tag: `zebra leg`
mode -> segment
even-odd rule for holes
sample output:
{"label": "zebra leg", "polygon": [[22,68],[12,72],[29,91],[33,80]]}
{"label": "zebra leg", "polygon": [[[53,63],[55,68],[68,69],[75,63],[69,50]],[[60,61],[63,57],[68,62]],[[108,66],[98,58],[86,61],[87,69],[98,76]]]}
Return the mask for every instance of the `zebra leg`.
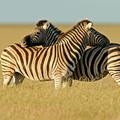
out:
{"label": "zebra leg", "polygon": [[64,88],[68,86],[69,87],[73,86],[72,85],[72,79],[70,78],[66,78],[64,77],[62,81],[62,88]]}
{"label": "zebra leg", "polygon": [[17,85],[22,83],[25,77],[19,73],[16,72],[14,75],[15,79],[14,83]]}
{"label": "zebra leg", "polygon": [[71,87],[73,82],[71,78],[70,79],[69,77],[68,82],[69,87]]}
{"label": "zebra leg", "polygon": [[72,81],[70,80],[73,80],[65,76],[62,76],[58,75],[60,76],[55,76],[54,83],[55,81],[54,85],[55,83],[55,89],[65,88],[67,85],[71,86],[72,85]]}
{"label": "zebra leg", "polygon": [[60,89],[62,85],[62,78],[60,77],[55,77],[54,81],[55,89]]}
{"label": "zebra leg", "polygon": [[12,87],[14,84],[18,85],[16,84],[22,83],[22,82],[24,78],[25,77],[20,74],[15,72],[13,68],[11,71],[8,67],[4,67],[2,70],[4,71],[2,71],[3,73],[3,87],[5,87],[11,83],[12,83]]}
{"label": "zebra leg", "polygon": [[68,84],[68,79],[64,77],[62,77],[62,88],[65,88]]}
{"label": "zebra leg", "polygon": [[120,71],[109,71],[109,72],[112,77],[118,84],[119,86],[120,84]]}
{"label": "zebra leg", "polygon": [[1,63],[2,68],[3,80],[3,87],[5,87],[10,84],[11,80],[15,78],[13,78],[15,71],[14,66],[12,64],[6,63],[6,62],[2,60]]}
{"label": "zebra leg", "polygon": [[8,75],[4,75],[3,78],[3,87],[6,87],[11,81],[13,76]]}
{"label": "zebra leg", "polygon": [[17,85],[23,82],[23,81],[25,77],[19,73],[15,72],[17,73],[14,73],[14,75],[12,79],[12,85]]}

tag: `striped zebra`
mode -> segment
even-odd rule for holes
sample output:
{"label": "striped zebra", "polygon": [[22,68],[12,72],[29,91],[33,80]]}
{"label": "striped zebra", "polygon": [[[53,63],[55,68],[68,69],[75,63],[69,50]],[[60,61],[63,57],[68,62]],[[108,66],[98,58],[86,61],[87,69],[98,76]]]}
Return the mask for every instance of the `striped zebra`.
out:
{"label": "striped zebra", "polygon": [[97,46],[87,49],[82,56],[78,63],[73,75],[73,79],[81,80],[86,81],[94,81],[99,80],[109,74],[110,74],[115,81],[120,85],[120,44],[112,43],[107,46],[103,47],[97,47]]}
{"label": "striped zebra", "polygon": [[[92,25],[92,24],[93,23],[88,20],[82,20],[77,24],[70,30],[64,34],[61,38],[61,42],[52,46],[44,48],[38,48],[40,49],[34,48],[24,48],[19,44],[15,44],[11,45],[4,49],[1,55],[1,61],[3,77],[3,85],[6,86],[10,83],[11,80],[16,81],[21,81],[25,77],[34,80],[45,80],[49,79],[54,80],[56,89],[61,87],[66,80],[71,76],[75,68],[76,64],[80,58],[85,49],[86,45],[91,39],[89,39],[89,34],[88,32]],[[43,29],[47,29],[49,27],[49,23],[45,28]],[[15,76],[19,76],[18,78]]]}
{"label": "striped zebra", "polygon": [[[46,20],[40,20],[36,25],[36,27],[34,28],[36,28],[34,33],[31,34],[24,37],[24,38],[21,42],[22,47],[29,47],[41,45],[45,47],[46,47],[59,43],[61,39],[60,39],[64,34],[64,33],[49,22]],[[108,38],[104,35],[97,31],[93,28],[92,27],[89,31],[90,40],[91,39],[93,39],[86,44],[89,46],[105,46],[109,44],[110,42]],[[47,27],[48,27],[48,29],[43,29]]]}
{"label": "striped zebra", "polygon": [[[72,77],[73,79],[87,81],[94,81],[99,80],[104,77],[109,73],[115,81],[119,84],[120,84],[120,44],[115,44],[113,43],[109,44],[108,38],[93,29],[92,30],[95,36],[93,36],[97,41],[97,39],[100,41],[101,47],[96,46],[88,49],[84,52],[81,58],[78,62]],[[34,43],[31,41],[37,41],[37,45],[43,45],[39,42],[44,41],[44,46],[49,46],[53,43],[50,42],[55,38],[52,39],[52,36],[54,36],[57,34],[58,39],[59,37],[59,36],[55,30],[56,29],[51,29],[54,31],[49,32],[49,34],[48,36],[51,36],[51,39],[46,39],[41,37],[41,35],[44,33],[39,34],[36,38],[36,33],[28,35],[29,37],[29,39],[24,38],[23,42],[24,41],[26,41],[26,46],[29,47],[29,45],[27,44],[27,40],[28,41],[32,43]],[[43,28],[41,27],[45,25],[43,24],[37,24],[37,26]],[[33,46],[35,46],[35,42],[34,44],[30,44]],[[46,35],[47,36],[48,33],[47,32]],[[53,25],[52,28],[54,28]],[[50,44],[50,45],[48,44],[49,42]],[[42,22],[41,20],[40,22]],[[106,43],[106,47],[105,45]],[[53,35],[50,35],[51,34]],[[57,44],[57,41],[56,42]],[[105,47],[102,47],[103,46]]]}

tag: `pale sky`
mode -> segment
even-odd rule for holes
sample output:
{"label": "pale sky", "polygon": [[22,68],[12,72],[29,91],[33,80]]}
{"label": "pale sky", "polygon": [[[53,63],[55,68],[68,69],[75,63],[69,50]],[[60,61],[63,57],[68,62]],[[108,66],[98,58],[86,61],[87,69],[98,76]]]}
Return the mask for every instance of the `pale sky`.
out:
{"label": "pale sky", "polygon": [[44,19],[46,19],[52,22],[61,23],[72,23],[80,21],[82,19],[87,18],[94,22],[101,23],[120,23],[120,0],[0,0],[0,23],[34,23],[39,20]]}

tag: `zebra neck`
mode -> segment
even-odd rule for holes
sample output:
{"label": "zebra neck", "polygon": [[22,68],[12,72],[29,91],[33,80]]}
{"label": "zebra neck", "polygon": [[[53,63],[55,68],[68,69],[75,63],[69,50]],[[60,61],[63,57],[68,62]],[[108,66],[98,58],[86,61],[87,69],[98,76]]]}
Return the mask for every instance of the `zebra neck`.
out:
{"label": "zebra neck", "polygon": [[78,61],[81,57],[83,53],[85,50],[86,45],[83,43],[81,43],[79,44],[72,41],[70,41],[65,44],[61,42],[60,42],[58,46],[59,56],[61,59],[61,56],[64,56],[64,60],[68,61],[72,61],[70,60],[68,60],[72,58],[72,60],[73,66],[78,63]]}
{"label": "zebra neck", "polygon": [[47,34],[50,36],[51,35],[55,36],[56,38],[57,40],[59,36],[63,34],[63,32],[57,28],[53,26],[50,26],[50,27]]}
{"label": "zebra neck", "polygon": [[78,63],[78,61],[83,53],[85,49],[86,45],[85,40],[87,36],[87,33],[83,28],[77,27],[75,28],[74,28],[70,31],[65,34],[61,39],[60,43],[58,44],[60,45],[59,48],[59,56],[65,56],[66,61],[67,61],[69,60],[67,56],[71,56],[70,58],[74,59],[73,60],[74,65],[76,63]]}
{"label": "zebra neck", "polygon": [[61,35],[62,37],[63,32],[62,34],[62,31],[57,28],[53,26],[50,26],[49,31],[48,29],[46,36],[47,34],[46,39],[46,46],[55,45],[53,44],[58,43],[58,40]]}
{"label": "zebra neck", "polygon": [[61,37],[59,39],[60,43],[68,43],[72,45],[73,43],[79,46],[82,44],[85,44],[86,43],[85,40],[87,37],[87,31],[79,26],[78,27],[74,27],[74,28],[63,35],[61,35]]}

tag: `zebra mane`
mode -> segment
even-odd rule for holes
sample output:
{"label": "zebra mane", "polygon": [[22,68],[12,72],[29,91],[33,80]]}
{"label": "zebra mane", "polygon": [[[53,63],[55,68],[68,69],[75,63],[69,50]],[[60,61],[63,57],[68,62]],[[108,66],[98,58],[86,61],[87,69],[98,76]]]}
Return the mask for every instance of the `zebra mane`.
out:
{"label": "zebra mane", "polygon": [[[59,39],[63,39],[64,37],[68,37],[67,34],[72,33],[70,32],[80,27],[84,26],[89,23],[93,23],[92,22],[86,19],[85,19],[81,21],[80,21],[69,30],[65,33],[62,35],[61,35]],[[90,29],[91,29],[91,28],[90,27]]]}

